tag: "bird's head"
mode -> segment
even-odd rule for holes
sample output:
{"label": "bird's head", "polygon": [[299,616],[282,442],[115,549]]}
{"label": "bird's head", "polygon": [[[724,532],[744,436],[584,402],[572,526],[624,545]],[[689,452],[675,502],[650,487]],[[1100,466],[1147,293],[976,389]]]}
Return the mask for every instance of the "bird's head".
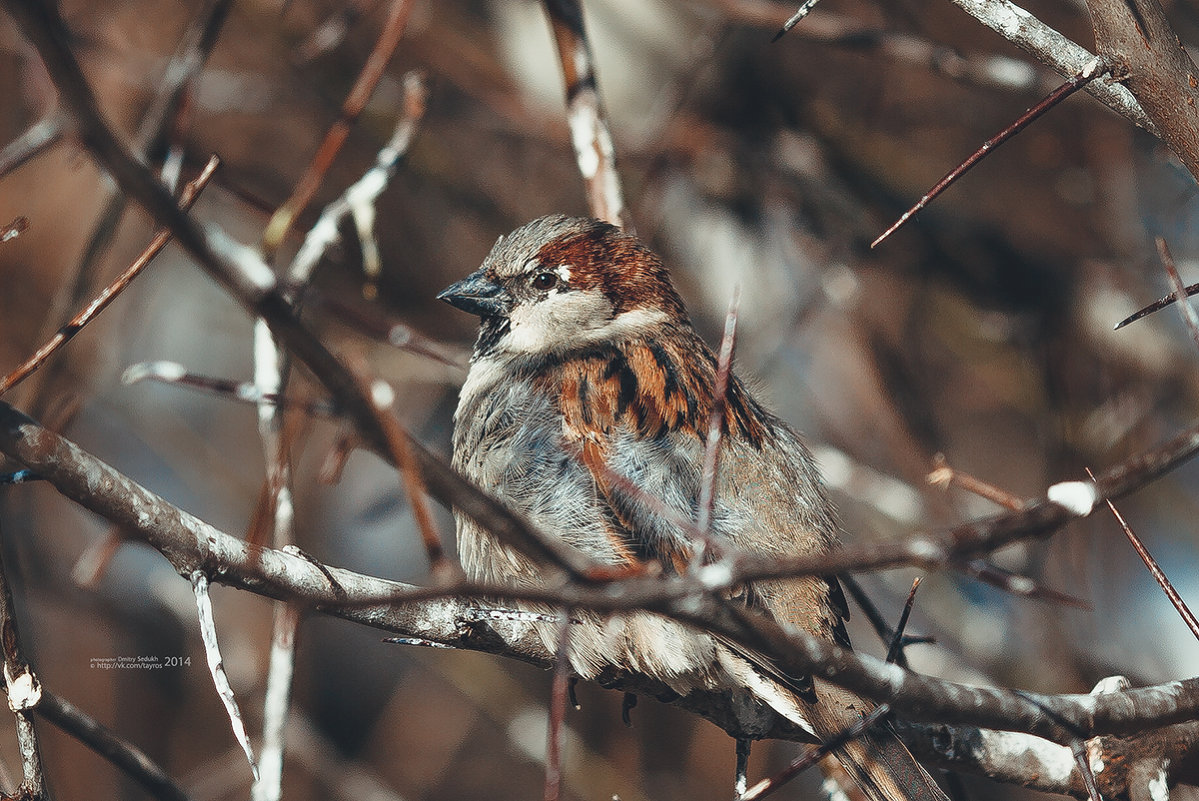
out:
{"label": "bird's head", "polygon": [[593,219],[549,216],[531,222],[499,239],[479,270],[446,289],[437,297],[482,319],[476,355],[534,356],[561,353],[653,334],[659,329],[688,324],[685,309],[660,259],[636,238],[607,223]]}

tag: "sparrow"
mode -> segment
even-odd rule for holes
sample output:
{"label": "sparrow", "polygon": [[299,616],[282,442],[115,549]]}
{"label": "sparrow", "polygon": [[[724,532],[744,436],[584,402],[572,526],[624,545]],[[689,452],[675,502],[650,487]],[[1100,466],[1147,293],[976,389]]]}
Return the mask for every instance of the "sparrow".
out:
{"label": "sparrow", "polygon": [[[539,528],[607,567],[650,569],[680,576],[692,565],[699,544],[669,518],[696,520],[706,439],[717,374],[717,358],[695,330],[661,259],[635,237],[599,220],[548,215],[499,238],[479,270],[444,290],[438,298],[481,319],[479,332],[454,418],[453,466]],[[577,677],[594,680],[610,668],[652,676],[683,696],[694,690],[727,691],[749,702],[765,703],[821,740],[837,735],[872,710],[873,704],[821,679],[785,676],[766,659],[698,629],[644,611],[605,616],[584,614],[569,634],[567,656]],[[826,553],[838,543],[835,516],[812,456],[795,431],[761,405],[738,378],[730,375],[724,403],[720,460],[710,521],[711,537],[747,553],[780,556]],[[737,601],[849,649],[848,608],[835,577],[755,582],[737,589]],[[833,753],[871,801],[946,798],[889,728],[877,727]],[[527,587],[544,585],[547,571],[462,514],[456,514],[457,547],[466,574],[479,581]],[[551,623],[538,628],[547,648],[555,653],[561,628]]]}

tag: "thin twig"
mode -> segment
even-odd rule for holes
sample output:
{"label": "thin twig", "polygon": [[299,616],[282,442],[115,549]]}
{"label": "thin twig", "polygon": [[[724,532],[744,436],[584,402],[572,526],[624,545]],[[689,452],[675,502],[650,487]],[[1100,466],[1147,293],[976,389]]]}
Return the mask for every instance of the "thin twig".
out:
{"label": "thin twig", "polygon": [[253,752],[236,699],[223,665],[216,633],[215,621],[209,591],[209,581],[207,575],[201,570],[194,570],[191,575],[201,633],[211,677],[229,718],[233,732],[247,759],[255,781],[259,780],[259,773]]}
{"label": "thin twig", "polygon": [[28,218],[22,216],[18,216],[5,226],[0,227],[0,243],[8,242],[16,238],[28,229],[29,223]]}
{"label": "thin twig", "polygon": [[160,360],[133,364],[123,371],[121,378],[123,384],[131,385],[146,381],[178,386],[215,395],[231,402],[257,405],[268,404],[318,417],[333,417],[339,412],[329,400],[308,400],[280,397],[279,393],[265,393],[253,382],[243,382],[189,372],[184,366],[176,362]]}
{"label": "thin twig", "polygon": [[605,110],[599,93],[594,63],[586,33],[581,5],[578,0],[543,0],[555,39],[565,84],[568,123],[579,169],[585,183],[588,206],[593,216],[618,226],[628,228],[630,223],[616,164],[615,149]]}
{"label": "thin twig", "polygon": [[368,381],[362,377],[364,389],[370,393],[376,404],[375,408],[380,429],[384,432],[391,457],[398,470],[433,574],[440,578],[455,577],[460,571],[446,553],[429,505],[426,487],[420,468],[413,457],[409,443],[391,409],[394,399],[394,390],[382,380],[371,381],[367,390]]}
{"label": "thin twig", "polygon": [[548,717],[546,762],[545,766],[544,801],[558,801],[561,793],[562,773],[562,750],[565,733],[565,717],[568,700],[571,675],[570,659],[571,615],[566,609],[560,613],[558,629],[559,639],[551,690],[551,700]]}
{"label": "thin twig", "polygon": [[3,659],[3,678],[9,708],[16,718],[16,737],[21,759],[23,779],[19,789],[13,796],[32,801],[42,801],[49,798],[45,785],[38,736],[33,724],[33,712],[42,699],[42,688],[39,680],[23,655],[13,598],[3,558],[4,547],[0,547],[0,633],[0,649]]}
{"label": "thin twig", "polygon": [[55,112],[30,127],[19,137],[8,144],[0,153],[0,177],[5,176],[59,141],[65,133],[65,116],[60,112]]}
{"label": "thin twig", "polygon": [[[1149,551],[1140,538],[1128,524],[1109,498],[1106,502],[1134,549],[1196,639],[1199,639],[1199,621],[1174,587],[1156,560]],[[1086,471],[1091,474],[1089,467]]]}
{"label": "thin twig", "polygon": [[37,715],[76,739],[121,770],[159,801],[190,801],[188,794],[166,773],[164,769],[139,748],[121,737],[69,702],[49,690],[43,689],[41,701],[35,709]]}
{"label": "thin twig", "polygon": [[[281,796],[286,723],[291,699],[299,611],[286,601],[275,601],[273,613],[271,644],[263,706],[262,741],[259,757],[259,771],[251,788],[251,801],[277,801]],[[272,547],[283,549],[294,544],[294,511],[289,440],[284,434],[284,413],[280,405],[261,399],[257,405],[259,435],[266,465],[262,526],[270,529]],[[265,322],[261,318],[255,321],[253,336],[254,388],[263,396],[282,396],[289,364],[285,351],[279,347]]]}
{"label": "thin twig", "polygon": [[1023,499],[1005,490],[952,467],[948,463],[943,454],[937,454],[934,458],[934,470],[925,478],[930,485],[945,488],[956,485],[969,492],[991,501],[1004,508],[1015,511],[1021,510],[1025,503]]}
{"label": "thin twig", "polygon": [[262,248],[269,258],[283,242],[297,217],[308,205],[347,138],[352,127],[368,102],[405,30],[413,5],[412,0],[392,0],[388,17],[371,53],[364,64],[351,90],[343,103],[339,117],[329,129],[312,160],[296,184],[290,197],[278,209],[269,222],[263,235]]}
{"label": "thin twig", "polygon": [[[878,608],[865,592],[855,577],[849,574],[844,574],[837,577],[845,589],[855,601],[864,614],[884,646],[889,647],[895,636],[895,632],[883,617]],[[935,642],[935,638],[927,635],[904,635],[902,641],[904,647],[915,644],[925,644]],[[905,651],[901,648],[895,662],[901,667],[908,668]]]}
{"label": "thin twig", "polygon": [[[1120,321],[1114,326],[1114,330],[1118,330],[1126,326],[1173,304],[1179,300],[1176,292],[1171,292]],[[1199,293],[1199,283],[1184,287],[1183,293],[1185,297],[1190,298]]]}
{"label": "thin twig", "polygon": [[897,663],[903,652],[905,638],[904,634],[914,602],[916,593],[922,581],[922,576],[914,579],[899,619],[895,628],[895,632],[889,645],[885,661],[889,663]]}
{"label": "thin twig", "polygon": [[969,559],[955,562],[954,567],[963,573],[1015,596],[1061,604],[1083,609],[1090,609],[1091,605],[1080,598],[1046,587],[1027,577],[1004,570],[983,559]]}
{"label": "thin twig", "polygon": [[[165,247],[172,238],[170,230],[165,228],[158,231],[143,252],[111,283],[22,364],[0,380],[0,395],[2,395],[42,366],[50,356],[67,343],[111,304],[141,273]],[[219,164],[219,159],[213,155],[198,176],[187,184],[180,199],[182,209],[189,209],[208,182]]]}
{"label": "thin twig", "polygon": [[310,280],[312,273],[325,252],[339,237],[338,228],[343,216],[352,215],[363,251],[363,264],[367,279],[364,295],[373,300],[382,267],[374,235],[375,203],[394,175],[398,165],[408,151],[426,107],[428,91],[423,74],[413,70],[403,77],[403,109],[390,139],[377,155],[373,166],[338,198],[326,206],[317,221],[310,230],[287,271],[289,285],[297,297]]}
{"label": "thin twig", "polygon": [[281,797],[286,730],[294,675],[296,639],[301,615],[298,607],[286,601],[276,601],[274,607],[271,644],[263,706],[263,734],[259,757],[259,776],[252,788],[251,798],[255,801],[276,801]]}
{"label": "thin twig", "polygon": [[805,0],[794,14],[782,25],[780,29],[774,36],[771,41],[776,42],[809,14],[815,7],[820,0]]}
{"label": "thin twig", "polygon": [[1107,72],[1108,68],[1097,57],[1041,101],[1026,111],[1010,125],[982,144],[973,154],[943,177],[894,223],[871,243],[870,248],[876,247],[951,185],[959,178],[996,148],[1018,133],[1049,110],[1089,83]]}
{"label": "thin twig", "polygon": [[1159,236],[1156,241],[1159,256],[1166,272],[1185,325],[1193,341],[1199,346],[1199,316],[1188,300],[1187,290],[1182,281],[1171,253],[1167,244],[1163,238]]}
{"label": "thin twig", "polygon": [[71,578],[79,587],[94,587],[106,571],[113,558],[126,539],[118,526],[112,526],[103,538],[90,546],[80,555],[71,572]]}

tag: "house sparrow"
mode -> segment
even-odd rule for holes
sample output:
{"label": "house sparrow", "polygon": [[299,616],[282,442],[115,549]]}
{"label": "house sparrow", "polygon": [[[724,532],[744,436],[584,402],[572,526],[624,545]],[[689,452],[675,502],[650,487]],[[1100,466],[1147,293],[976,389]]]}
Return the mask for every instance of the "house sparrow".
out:
{"label": "house sparrow", "polygon": [[[696,519],[707,428],[714,391],[717,358],[696,333],[660,259],[633,236],[598,220],[552,216],[534,221],[499,239],[479,270],[441,293],[439,298],[482,319],[480,330],[454,419],[453,465],[537,526],[607,566],[651,565],[666,573],[682,573],[691,561],[697,543],[661,515],[650,497],[687,520]],[[575,674],[592,680],[608,667],[652,676],[682,695],[694,690],[721,690],[767,704],[822,740],[845,730],[873,705],[830,683],[781,675],[768,661],[711,635],[646,611],[607,616],[587,615],[570,633],[568,655]],[[713,535],[748,553],[784,556],[825,552],[836,546],[834,514],[811,456],[794,430],[764,409],[733,376],[726,392],[721,459],[711,519]],[[873,801],[946,798],[889,729],[878,728],[834,752],[844,769]],[[849,613],[835,578],[756,582],[741,589],[738,600],[813,634],[850,647],[843,622]],[[536,587],[544,578],[537,563],[501,543],[465,515],[457,515],[458,550],[468,576],[481,581]],[[558,626],[543,624],[540,633],[551,652],[557,648]]]}

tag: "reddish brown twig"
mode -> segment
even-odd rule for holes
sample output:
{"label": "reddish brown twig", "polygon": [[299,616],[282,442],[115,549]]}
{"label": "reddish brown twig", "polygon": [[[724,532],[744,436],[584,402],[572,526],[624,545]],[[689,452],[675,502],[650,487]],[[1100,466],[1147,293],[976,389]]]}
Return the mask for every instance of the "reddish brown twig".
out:
{"label": "reddish brown twig", "polygon": [[389,452],[398,470],[433,573],[437,577],[448,579],[453,578],[458,572],[445,551],[429,506],[427,492],[422,472],[413,456],[409,441],[390,408],[394,400],[394,390],[382,381],[369,382],[360,376],[363,392],[371,397],[379,426],[385,437]]}
{"label": "reddish brown twig", "polygon": [[544,6],[551,23],[565,80],[568,122],[579,168],[585,182],[589,208],[593,216],[619,226],[628,227],[628,216],[620,180],[616,169],[614,144],[598,89],[593,60],[587,40],[581,7],[578,0],[544,0]]}
{"label": "reddish brown twig", "polygon": [[[158,231],[151,242],[137,259],[87,306],[74,317],[20,366],[0,380],[0,396],[41,367],[52,354],[68,342],[110,304],[151,262],[172,238],[171,232],[165,228]],[[219,159],[213,155],[199,175],[185,187],[180,203],[184,209],[191,206],[201,190],[205,187],[219,163]]]}
{"label": "reddish brown twig", "polygon": [[0,243],[6,242],[16,238],[28,228],[29,222],[27,218],[23,216],[18,216],[14,220],[4,227],[0,228]]}
{"label": "reddish brown twig", "polygon": [[[1106,503],[1135,550],[1194,636],[1199,640],[1199,622],[1181,597],[1155,559],[1138,536],[1127,523],[1110,498]],[[1093,477],[1089,467],[1086,472]]]}
{"label": "reddish brown twig", "polygon": [[1015,511],[1020,510],[1025,505],[1023,499],[1003,489],[983,481],[970,474],[957,470],[949,465],[943,454],[937,454],[934,458],[934,470],[927,475],[926,479],[932,485],[944,488],[956,485],[967,491],[991,501],[1004,508]]}
{"label": "reddish brown twig", "polygon": [[985,142],[963,162],[944,176],[913,206],[871,243],[871,248],[878,246],[912,217],[955,182],[959,178],[996,148],[1018,133],[1049,110],[1089,83],[1107,72],[1107,68],[1099,59],[1095,59],[1038,103],[1027,110],[1013,123]]}
{"label": "reddish brown twig", "polygon": [[561,765],[564,734],[564,720],[570,693],[571,673],[569,655],[569,645],[571,634],[571,615],[564,610],[558,627],[559,633],[559,641],[551,691],[551,699],[548,722],[544,793],[544,801],[559,801],[561,788]]}
{"label": "reddish brown twig", "polygon": [[[1118,330],[1126,326],[1173,304],[1180,298],[1176,292],[1171,293],[1155,301],[1122,320],[1114,326],[1114,330]],[[1183,294],[1187,299],[1199,293],[1199,282],[1183,288]]]}
{"label": "reddish brown twig", "polygon": [[306,208],[322,182],[325,174],[343,145],[352,126],[365,107],[384,71],[406,27],[413,5],[412,0],[393,0],[387,20],[373,49],[350,92],[343,103],[340,116],[330,128],[312,160],[296,184],[291,196],[277,210],[268,224],[263,236],[262,245],[265,254],[273,254],[284,240],[298,215]]}

